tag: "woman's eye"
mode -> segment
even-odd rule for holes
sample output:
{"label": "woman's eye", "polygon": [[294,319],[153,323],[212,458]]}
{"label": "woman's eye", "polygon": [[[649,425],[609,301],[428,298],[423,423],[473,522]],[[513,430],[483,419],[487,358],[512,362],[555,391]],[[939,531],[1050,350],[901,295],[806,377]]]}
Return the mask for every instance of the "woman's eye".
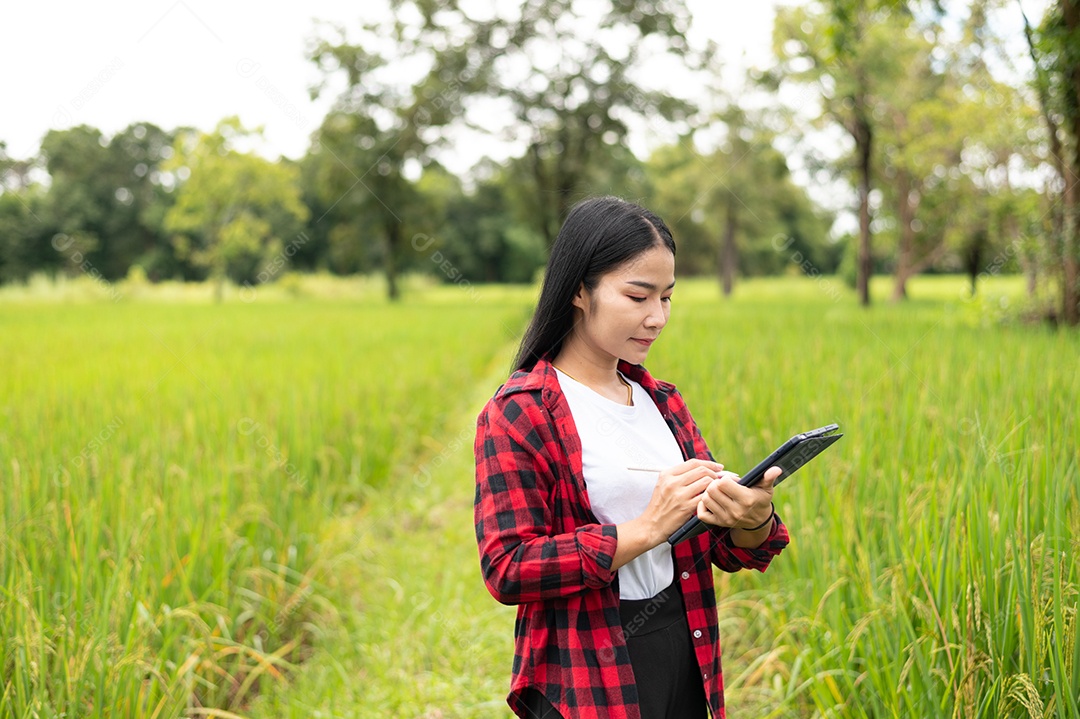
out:
{"label": "woman's eye", "polygon": [[672,298],[671,296],[667,296],[665,297],[661,297],[662,301],[671,302]]}
{"label": "woman's eye", "polygon": [[643,302],[647,299],[645,297],[631,296],[629,296],[629,298],[636,302]]}

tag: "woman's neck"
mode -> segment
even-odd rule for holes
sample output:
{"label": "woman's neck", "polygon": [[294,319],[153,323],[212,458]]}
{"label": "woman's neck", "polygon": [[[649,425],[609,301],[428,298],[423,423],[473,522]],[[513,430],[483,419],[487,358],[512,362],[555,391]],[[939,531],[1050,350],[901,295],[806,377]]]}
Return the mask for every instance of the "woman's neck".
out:
{"label": "woman's neck", "polygon": [[552,362],[555,367],[579,382],[601,394],[619,402],[626,402],[626,386],[617,374],[618,358],[602,357],[568,338]]}

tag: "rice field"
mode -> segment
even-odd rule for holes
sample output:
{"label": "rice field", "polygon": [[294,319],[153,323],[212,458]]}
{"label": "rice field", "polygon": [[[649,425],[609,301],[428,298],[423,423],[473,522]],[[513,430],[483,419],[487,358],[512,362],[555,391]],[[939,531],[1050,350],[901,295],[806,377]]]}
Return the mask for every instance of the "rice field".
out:
{"label": "rice field", "polygon": [[[743,715],[878,717],[1080,717],[1080,643],[1077,638],[1080,459],[1080,337],[1029,326],[984,328],[953,290],[955,280],[929,277],[915,287],[930,298],[907,307],[879,307],[866,314],[846,302],[813,296],[817,287],[767,300],[695,304],[673,324],[651,360],[656,372],[675,381],[684,392],[715,454],[730,467],[748,467],[793,433],[836,421],[846,434],[835,446],[777,489],[777,508],[792,528],[793,544],[765,575],[739,574],[722,583],[721,595],[748,597],[728,614],[727,652],[739,658],[731,702],[761,708]],[[992,282],[989,291],[1008,298],[1015,286]]]}
{"label": "rice field", "polygon": [[[314,297],[266,296],[254,302],[47,302],[24,297],[0,302],[0,485],[0,716],[506,717],[514,610],[497,604],[482,586],[472,531],[472,431],[476,412],[504,377],[536,290],[418,288],[399,306],[389,306],[373,291]],[[766,573],[717,574],[729,717],[1077,717],[1080,700],[1078,605],[1080,335],[986,320],[1021,294],[1013,278],[989,278],[980,302],[965,301],[957,278],[921,278],[911,284],[911,303],[862,310],[837,282],[795,279],[747,281],[726,301],[710,281],[679,281],[671,322],[649,356],[650,371],[679,385],[717,458],[733,469],[749,466],[792,433],[836,421],[846,436],[777,490],[777,508],[792,532],[792,544]]]}
{"label": "rice field", "polygon": [[491,339],[501,345],[522,322],[525,303],[490,301],[481,307],[460,292],[428,292],[425,300],[389,307],[377,295],[351,302],[159,303],[0,304],[0,398],[4,398],[0,426],[0,716],[175,716],[208,708],[238,711],[269,681],[279,681],[308,656],[321,633],[335,625],[338,599],[325,594],[323,539],[335,521],[355,517],[369,495],[406,474],[461,405],[460,387],[470,387],[491,362]]}

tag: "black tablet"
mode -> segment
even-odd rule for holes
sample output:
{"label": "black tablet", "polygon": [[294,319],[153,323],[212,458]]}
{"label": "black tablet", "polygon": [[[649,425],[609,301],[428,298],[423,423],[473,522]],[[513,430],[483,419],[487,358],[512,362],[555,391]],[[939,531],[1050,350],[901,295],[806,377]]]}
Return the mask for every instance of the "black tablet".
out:
{"label": "black tablet", "polygon": [[[830,424],[819,428],[793,436],[753,468],[738,479],[739,484],[749,487],[759,482],[770,467],[777,466],[783,470],[775,481],[774,486],[779,484],[818,454],[843,436],[837,424]],[[669,537],[668,541],[672,546],[707,530],[709,525],[701,521],[696,515]]]}

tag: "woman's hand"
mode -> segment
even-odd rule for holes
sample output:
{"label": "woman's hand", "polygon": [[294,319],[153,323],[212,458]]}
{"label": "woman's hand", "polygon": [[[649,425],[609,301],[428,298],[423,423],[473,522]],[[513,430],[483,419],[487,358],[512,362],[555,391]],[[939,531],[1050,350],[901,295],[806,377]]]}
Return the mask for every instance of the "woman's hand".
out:
{"label": "woman's hand", "polygon": [[618,542],[610,569],[614,571],[644,553],[662,544],[694,514],[695,507],[707,486],[717,478],[723,470],[723,465],[707,460],[693,459],[660,472],[649,502],[644,512],[635,518],[617,525]]}
{"label": "woman's hand", "polygon": [[772,515],[772,502],[774,482],[783,471],[778,467],[771,467],[765,473],[761,481],[752,487],[744,487],[738,483],[738,475],[731,472],[722,472],[716,480],[709,483],[697,504],[697,516],[705,523],[716,526],[742,530],[757,528],[761,531],[770,527],[761,527]]}
{"label": "woman's hand", "polygon": [[699,499],[708,486],[723,472],[723,464],[701,459],[692,459],[683,463],[664,470],[660,473],[649,503],[641,517],[652,529],[658,544],[664,541],[679,528],[693,515]]}

